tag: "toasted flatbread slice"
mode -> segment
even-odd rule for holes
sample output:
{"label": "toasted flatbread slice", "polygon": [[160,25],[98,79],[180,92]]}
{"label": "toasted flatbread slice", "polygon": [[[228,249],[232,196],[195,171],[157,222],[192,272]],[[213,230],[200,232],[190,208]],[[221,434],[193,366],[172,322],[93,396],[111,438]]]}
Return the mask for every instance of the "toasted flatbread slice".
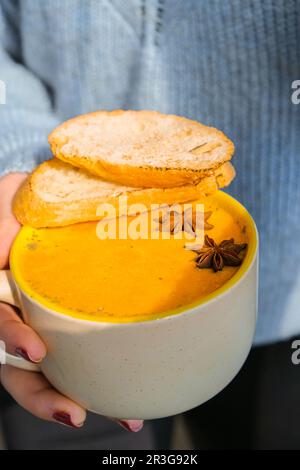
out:
{"label": "toasted flatbread slice", "polygon": [[158,188],[150,189],[141,189],[123,186],[103,180],[90,174],[84,170],[76,168],[57,159],[53,159],[43,163],[26,179],[14,198],[13,209],[18,220],[21,224],[39,228],[44,227],[55,227],[102,219],[97,214],[97,209],[101,203],[110,203],[118,210],[119,196],[127,196],[127,204],[144,203],[149,210],[152,204],[170,204],[191,201],[209,195],[221,187],[228,185],[236,175],[234,169],[230,162],[224,164],[216,170],[214,174],[204,178],[196,185],[189,185],[177,188],[162,189]]}
{"label": "toasted flatbread slice", "polygon": [[49,142],[54,156],[77,167],[83,168],[109,181],[114,181],[126,186],[152,188],[160,187],[166,188],[198,183],[203,177],[211,175],[215,169],[230,159],[234,151],[234,144],[220,131],[183,117],[163,114],[155,111],[127,111],[117,110],[112,112],[101,111],[79,116],[63,123],[54,130],[49,136]]}

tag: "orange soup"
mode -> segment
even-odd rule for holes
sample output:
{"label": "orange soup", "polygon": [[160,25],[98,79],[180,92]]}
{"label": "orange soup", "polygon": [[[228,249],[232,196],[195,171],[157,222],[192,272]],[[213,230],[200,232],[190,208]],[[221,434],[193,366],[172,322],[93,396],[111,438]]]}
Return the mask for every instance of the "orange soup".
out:
{"label": "orange soup", "polygon": [[[174,313],[179,313],[185,307],[198,301],[205,300],[232,278],[241,267],[227,266],[217,272],[212,269],[199,269],[195,263],[196,253],[185,248],[187,240],[172,236],[168,239],[112,239],[100,240],[96,235],[97,221],[60,228],[42,229],[23,228],[18,236],[12,251],[11,260],[12,271],[18,283],[26,293],[37,301],[56,311],[78,318],[103,322],[134,322],[155,319]],[[208,215],[205,233],[218,243],[225,239],[233,238],[235,243],[250,243],[248,215],[244,209],[231,198],[220,191],[202,201],[205,211]]]}

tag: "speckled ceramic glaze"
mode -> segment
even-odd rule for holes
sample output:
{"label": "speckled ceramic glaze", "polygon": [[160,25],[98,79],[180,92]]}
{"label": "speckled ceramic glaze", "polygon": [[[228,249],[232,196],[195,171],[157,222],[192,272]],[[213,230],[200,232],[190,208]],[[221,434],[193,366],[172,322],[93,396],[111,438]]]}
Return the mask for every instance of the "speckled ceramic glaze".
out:
{"label": "speckled ceramic glaze", "polygon": [[[253,239],[242,266],[229,282],[208,299],[187,308],[183,311],[157,320],[120,324],[101,323],[77,319],[51,310],[32,299],[18,286],[9,272],[1,271],[0,276],[0,299],[20,306],[26,323],[36,331],[44,341],[49,352],[41,365],[41,371],[58,390],[90,410],[103,415],[131,419],[149,419],[165,417],[186,411],[203,403],[221,391],[236,375],[246,358],[251,346],[255,328],[257,307],[257,269],[258,243],[255,225],[249,215],[249,225],[253,233]],[[36,366],[7,354],[7,364],[36,371]]]}

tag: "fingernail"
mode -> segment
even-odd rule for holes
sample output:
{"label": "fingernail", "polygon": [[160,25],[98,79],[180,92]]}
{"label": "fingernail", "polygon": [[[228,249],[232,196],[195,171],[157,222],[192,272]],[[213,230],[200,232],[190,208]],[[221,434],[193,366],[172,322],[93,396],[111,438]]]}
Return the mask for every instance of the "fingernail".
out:
{"label": "fingernail", "polygon": [[138,423],[129,422],[124,420],[118,420],[117,422],[125,429],[128,431],[133,432],[139,432],[143,427],[143,423],[144,422],[136,424]]}
{"label": "fingernail", "polygon": [[38,363],[42,361],[42,358],[34,358],[31,356],[29,354],[25,349],[17,347],[15,350],[15,354],[19,357],[21,357],[26,360],[34,363]]}
{"label": "fingernail", "polygon": [[55,412],[52,417],[53,417],[53,419],[60,423],[74,428],[78,428],[82,427],[84,423],[77,424],[77,425],[72,422],[71,417],[68,413],[64,412],[60,411],[62,412]]}

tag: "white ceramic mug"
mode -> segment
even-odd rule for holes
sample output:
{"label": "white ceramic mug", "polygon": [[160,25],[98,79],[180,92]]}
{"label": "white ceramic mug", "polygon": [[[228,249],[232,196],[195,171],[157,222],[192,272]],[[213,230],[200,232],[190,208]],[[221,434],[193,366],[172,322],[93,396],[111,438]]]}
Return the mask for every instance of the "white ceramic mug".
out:
{"label": "white ceramic mug", "polygon": [[44,306],[26,294],[15,281],[13,271],[0,271],[0,300],[20,307],[24,321],[36,331],[46,344],[48,353],[42,364],[38,366],[6,353],[6,363],[23,369],[41,371],[59,391],[88,409],[100,414],[123,419],[149,419],[165,417],[186,411],[203,403],[221,391],[235,376],[244,362],[250,350],[255,329],[257,306],[258,234],[253,220],[243,207],[231,197],[224,194],[224,198],[230,198],[230,204],[235,204],[245,212],[251,241],[241,267],[229,281],[209,296],[177,313],[156,320],[115,324],[82,320],[59,313]]}

